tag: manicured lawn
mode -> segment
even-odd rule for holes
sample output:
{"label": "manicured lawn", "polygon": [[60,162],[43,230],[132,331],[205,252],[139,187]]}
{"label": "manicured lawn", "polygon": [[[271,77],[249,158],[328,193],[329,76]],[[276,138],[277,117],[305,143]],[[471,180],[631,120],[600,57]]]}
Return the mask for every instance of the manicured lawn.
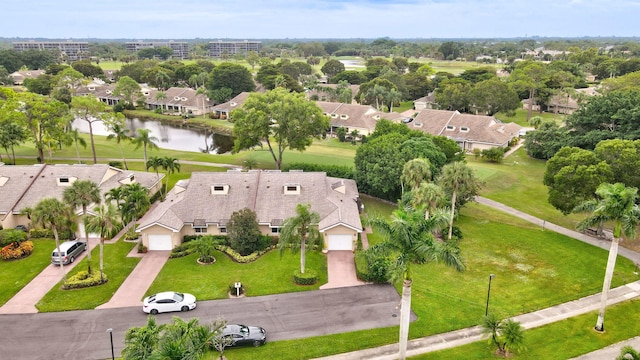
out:
{"label": "manicured lawn", "polygon": [[[495,114],[495,118],[504,122],[513,122],[524,127],[532,127],[527,121],[527,115],[528,111],[520,108],[516,110],[515,116],[508,116],[504,113],[499,113]],[[537,116],[540,117],[544,120],[552,120],[560,124],[561,124],[566,116],[562,114],[557,114],[545,112],[541,113],[536,111],[534,111],[531,116],[533,117]]]}
{"label": "manicured lawn", "polygon": [[467,157],[468,164],[475,170],[477,175],[486,183],[480,192],[481,195],[555,224],[571,229],[575,229],[575,224],[585,216],[577,214],[564,215],[547,202],[548,190],[542,182],[547,162],[528,157],[524,148],[521,148],[504,160],[502,164],[489,163],[482,160],[477,160],[472,156]]}
{"label": "manicured lawn", "polygon": [[[640,327],[635,316],[628,316],[632,314],[637,314],[640,310],[640,300],[637,299],[608,307],[606,314],[606,333],[598,333],[593,330],[598,312],[589,313],[526,331],[524,335],[526,351],[509,357],[510,359],[535,360],[541,359],[550,360],[562,360],[574,357],[600,349],[617,342],[638,336]],[[498,359],[493,353],[494,349],[485,340],[474,343],[446,350],[415,356],[410,359],[430,360],[441,359]]]}
{"label": "manicured lawn", "polygon": [[0,260],[0,296],[0,306],[3,305],[43,270],[50,265],[51,253],[55,246],[55,241],[52,239],[38,239],[33,241],[34,245],[34,249],[32,253],[29,257],[23,259],[12,261],[8,261]]}
{"label": "manicured lawn", "polygon": [[300,286],[295,284],[292,278],[294,271],[300,267],[300,255],[285,252],[281,258],[278,250],[272,250],[254,262],[243,264],[233,262],[226,254],[216,251],[214,255],[216,263],[209,265],[201,265],[196,262],[197,254],[192,254],[188,256],[169,260],[148,290],[147,295],[169,290],[189,292],[195,295],[198,300],[224,299],[228,297],[229,285],[240,282],[244,285],[247,296],[257,296],[282,293],[315,290],[327,282],[326,256],[319,252],[306,252],[306,269],[313,269],[319,274],[319,280],[315,285],[307,286]]}
{"label": "manicured lawn", "polygon": [[[113,244],[105,244],[104,249],[104,272],[108,278],[108,282],[102,285],[88,288],[66,290],[62,290],[60,282],[47,293],[36,306],[40,312],[54,312],[59,311],[92,309],[109,301],[113,295],[140,260],[140,258],[130,258],[126,256],[136,244],[120,240]],[[94,271],[99,271],[99,248],[97,245],[92,252],[92,264]],[[66,276],[70,276],[80,271],[87,269],[87,259],[85,258]]]}

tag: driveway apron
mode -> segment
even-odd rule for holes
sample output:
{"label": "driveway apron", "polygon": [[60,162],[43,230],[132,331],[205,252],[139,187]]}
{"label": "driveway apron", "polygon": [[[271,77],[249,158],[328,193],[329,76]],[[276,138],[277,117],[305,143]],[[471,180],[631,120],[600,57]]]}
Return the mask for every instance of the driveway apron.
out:
{"label": "driveway apron", "polygon": [[[142,300],[146,292],[168,259],[171,251],[149,251],[143,255],[142,259],[118,289],[110,301],[96,308],[101,309],[122,307],[137,306],[141,305]],[[132,252],[137,250],[134,248]]]}
{"label": "driveway apron", "polygon": [[328,283],[320,286],[320,289],[328,289],[353,286],[362,285],[366,283],[357,279],[355,266],[354,255],[353,251],[330,251],[326,254],[327,259]]}

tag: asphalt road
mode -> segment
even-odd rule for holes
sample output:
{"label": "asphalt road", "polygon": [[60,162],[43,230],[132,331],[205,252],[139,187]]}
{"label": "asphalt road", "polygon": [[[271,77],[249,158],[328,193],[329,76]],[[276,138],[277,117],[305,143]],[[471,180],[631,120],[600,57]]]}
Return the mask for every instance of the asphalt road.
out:
{"label": "asphalt road", "polygon": [[[267,330],[267,340],[272,341],[302,338],[367,329],[395,326],[399,325],[399,312],[400,296],[391,285],[365,285],[352,287],[245,298],[198,302],[197,308],[187,313],[169,313],[156,315],[159,323],[169,323],[174,315],[185,319],[198,318],[201,323],[207,323],[221,317],[232,323],[262,326]],[[116,358],[124,347],[124,336],[127,328],[146,325],[147,315],[143,313],[140,307],[49,313],[0,315],[0,358],[28,360],[33,359],[111,359],[110,339],[106,329],[113,329],[113,339]]]}

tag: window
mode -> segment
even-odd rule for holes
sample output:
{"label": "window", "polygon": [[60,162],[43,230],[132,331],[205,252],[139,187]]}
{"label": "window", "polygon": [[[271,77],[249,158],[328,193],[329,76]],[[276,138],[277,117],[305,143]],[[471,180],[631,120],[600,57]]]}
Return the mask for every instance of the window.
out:
{"label": "window", "polygon": [[194,227],[195,234],[196,233],[207,233],[208,231],[207,232],[207,227]]}
{"label": "window", "polygon": [[446,128],[447,131],[451,131],[455,130],[455,126],[451,125],[447,125]]}
{"label": "window", "polygon": [[228,194],[229,189],[229,185],[225,184],[215,184],[211,186],[211,193],[215,195],[224,195]]}
{"label": "window", "polygon": [[297,191],[297,186],[287,186],[287,189],[285,190],[290,191]]}
{"label": "window", "polygon": [[65,177],[61,177],[59,180],[60,183],[69,183],[70,179],[69,181],[69,178]]}
{"label": "window", "polygon": [[461,132],[468,132],[469,130],[469,128],[465,126],[461,126],[460,129]]}
{"label": "window", "polygon": [[223,191],[224,189],[224,187],[222,186],[214,186],[214,191]]}
{"label": "window", "polygon": [[276,234],[280,233],[280,228],[278,227],[271,227],[271,232],[272,234]]}
{"label": "window", "polygon": [[220,227],[220,233],[222,234],[226,234],[227,232],[227,228],[225,227]]}

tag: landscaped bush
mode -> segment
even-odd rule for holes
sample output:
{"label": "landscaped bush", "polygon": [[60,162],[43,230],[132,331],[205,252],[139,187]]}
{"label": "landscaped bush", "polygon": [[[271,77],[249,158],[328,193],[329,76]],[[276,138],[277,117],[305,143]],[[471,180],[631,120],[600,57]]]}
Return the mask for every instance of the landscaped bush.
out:
{"label": "landscaped bush", "polygon": [[33,251],[33,245],[32,241],[24,241],[22,242],[14,242],[10,244],[3,247],[0,251],[0,257],[4,260],[14,260],[23,258],[29,256]]}
{"label": "landscaped bush", "polygon": [[183,244],[187,243],[193,240],[195,240],[204,236],[209,236],[213,238],[213,240],[219,243],[223,244],[228,245],[228,237],[224,235],[185,235],[183,238]]}
{"label": "landscaped bush", "polygon": [[388,270],[391,263],[388,257],[381,251],[379,247],[375,246],[364,251],[357,251],[355,255],[356,273],[357,277],[362,281],[378,283],[384,283],[388,282]]}
{"label": "landscaped bush", "polygon": [[260,247],[261,243],[260,239],[262,235],[259,226],[256,213],[250,209],[246,208],[233,212],[227,224],[227,231],[229,240],[229,244],[235,251],[244,256],[249,255],[257,251],[262,250]]}
{"label": "landscaped bush", "polygon": [[17,242],[22,242],[27,240],[27,233],[23,231],[14,229],[7,229],[5,230],[0,230],[0,247],[3,247],[9,244]]}
{"label": "landscaped bush", "polygon": [[170,258],[177,258],[186,256],[191,254],[195,252],[195,248],[192,243],[188,242],[186,242],[172,249],[171,253],[170,254]]}
{"label": "landscaped bush", "polygon": [[230,247],[225,245],[219,245],[216,249],[230,256],[232,260],[238,263],[248,263],[257,260],[261,256],[267,252],[278,247],[275,245],[269,246],[269,247],[260,251],[255,252],[245,256],[241,255]]}
{"label": "landscaped bush", "polygon": [[[29,229],[29,238],[46,238],[53,239],[54,237],[53,231],[49,229]],[[69,230],[62,231],[58,231],[58,235],[60,240],[67,240],[73,238],[73,233]]]}
{"label": "landscaped bush", "polygon": [[312,270],[306,269],[305,273],[301,273],[299,269],[294,272],[294,282],[299,285],[312,285],[316,283],[318,278],[318,273]]}
{"label": "landscaped bush", "polygon": [[107,277],[103,274],[101,279],[101,275],[99,271],[94,271],[90,274],[86,271],[80,271],[67,279],[63,286],[63,289],[68,290],[68,289],[83,288],[100,285],[107,282]]}

